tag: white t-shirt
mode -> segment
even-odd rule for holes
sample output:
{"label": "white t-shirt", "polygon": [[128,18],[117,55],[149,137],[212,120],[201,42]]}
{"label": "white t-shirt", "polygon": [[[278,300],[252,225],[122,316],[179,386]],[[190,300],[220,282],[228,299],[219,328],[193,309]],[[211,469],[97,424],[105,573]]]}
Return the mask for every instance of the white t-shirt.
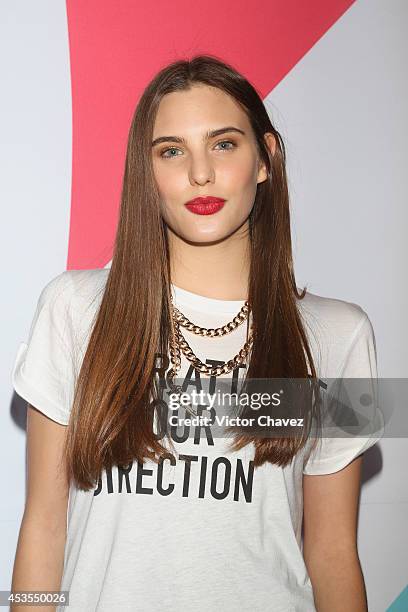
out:
{"label": "white t-shirt", "polygon": [[[69,609],[73,612],[110,612],[115,609],[126,611],[206,612],[219,609],[225,612],[314,612],[313,590],[302,555],[301,531],[303,511],[302,474],[328,474],[340,470],[377,441],[383,433],[377,430],[371,437],[324,438],[316,451],[307,457],[305,448],[284,468],[267,463],[253,470],[254,448],[252,444],[232,454],[225,438],[179,436],[174,442],[178,455],[174,465],[165,459],[160,465],[148,460],[143,467],[134,462],[126,468],[104,471],[96,489],[84,492],[71,485],[67,513],[68,527],[61,589],[70,591]],[[12,384],[21,397],[58,423],[68,424],[75,378],[84,353],[92,321],[97,312],[109,269],[65,271],[50,281],[40,295],[27,342],[20,343],[12,374]],[[375,340],[370,320],[359,305],[308,293],[299,304],[320,379],[377,377]],[[245,302],[219,300],[201,296],[172,285],[175,304],[192,322],[205,327],[217,327],[229,322]],[[198,336],[182,328],[182,332],[194,352],[204,363],[212,365],[232,358],[244,346],[246,322],[230,333],[216,339]],[[179,380],[189,378],[193,386],[200,378],[183,355]],[[223,377],[232,380],[233,372]]]}

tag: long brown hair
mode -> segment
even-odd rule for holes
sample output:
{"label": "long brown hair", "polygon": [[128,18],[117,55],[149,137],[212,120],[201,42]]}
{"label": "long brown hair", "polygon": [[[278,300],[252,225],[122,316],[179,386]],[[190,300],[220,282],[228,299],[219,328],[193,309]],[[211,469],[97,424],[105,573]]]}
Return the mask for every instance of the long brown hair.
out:
{"label": "long brown hair", "polygon": [[[201,55],[188,60],[175,61],[160,71],[147,86],[137,105],[129,132],[119,218],[112,261],[103,295],[77,379],[65,448],[65,456],[68,478],[74,480],[77,487],[86,490],[95,486],[102,469],[147,458],[156,461],[170,453],[160,443],[152,429],[151,399],[157,391],[153,377],[158,370],[162,374],[169,364],[165,357],[158,365],[157,356],[168,356],[171,310],[169,248],[165,224],[160,213],[160,199],[153,172],[151,150],[154,123],[160,101],[170,92],[187,90],[196,83],[218,88],[233,97],[247,114],[256,138],[259,153],[267,168],[267,179],[259,184],[249,220],[250,236],[250,271],[248,300],[251,306],[254,334],[251,356],[246,373],[247,378],[316,378],[316,372],[307,338],[297,306],[297,300],[303,299],[307,289],[298,294],[293,269],[285,148],[281,136],[272,124],[261,98],[254,87],[230,65],[213,56]],[[252,441],[255,446],[254,467],[267,461],[282,466],[287,465],[307,441],[314,405],[305,408],[306,420],[302,437],[265,438],[237,433],[233,446],[235,451]],[[277,140],[273,156],[263,140],[265,132],[272,132]]]}

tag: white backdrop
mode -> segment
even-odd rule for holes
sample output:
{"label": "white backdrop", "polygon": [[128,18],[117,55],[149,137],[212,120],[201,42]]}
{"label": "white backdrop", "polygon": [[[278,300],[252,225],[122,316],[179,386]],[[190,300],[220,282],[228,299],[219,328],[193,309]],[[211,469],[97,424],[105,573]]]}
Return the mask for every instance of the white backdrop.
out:
{"label": "white backdrop", "polygon": [[[408,140],[406,63],[408,4],[402,0],[357,0],[287,75],[264,101],[287,146],[297,286],[307,285],[311,292],[360,304],[370,316],[376,335],[380,377],[408,377],[407,320],[408,303],[405,267],[407,252],[403,234],[407,225],[406,149]],[[71,193],[71,100],[67,22],[65,4],[62,0],[17,0],[0,4],[0,35],[2,74],[0,159],[2,172],[0,184],[3,215],[1,253],[7,289],[1,302],[3,326],[1,360],[1,415],[0,588],[8,591],[25,494],[25,403],[12,390],[10,374],[18,344],[27,337],[36,302],[43,286],[66,267]],[[408,606],[390,605],[408,584],[408,536],[405,524],[408,514],[407,439],[384,439],[365,454],[359,525],[359,550],[368,593],[370,612],[408,610]]]}

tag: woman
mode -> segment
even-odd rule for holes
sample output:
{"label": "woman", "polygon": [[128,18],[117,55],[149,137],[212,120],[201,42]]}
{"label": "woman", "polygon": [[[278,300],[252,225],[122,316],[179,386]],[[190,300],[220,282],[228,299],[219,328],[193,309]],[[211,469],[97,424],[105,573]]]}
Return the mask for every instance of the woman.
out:
{"label": "woman", "polygon": [[[210,412],[208,402],[168,410],[168,394],[206,390],[210,399],[219,384],[232,393],[241,379],[321,379],[376,376],[375,340],[369,317],[358,305],[297,291],[293,271],[284,145],[254,87],[232,67],[211,56],[196,56],[190,61],[177,61],[163,69],[148,85],[139,102],[130,129],[118,227],[111,269],[68,270],[51,280],[41,293],[27,343],[21,343],[12,374],[15,390],[28,401],[28,490],[13,574],[13,589],[68,590],[70,611],[226,610],[277,611],[362,611],[368,609],[356,544],[356,522],[362,453],[380,438],[326,438],[310,444],[313,417],[319,422],[318,402],[302,403],[303,435],[273,436],[246,429],[231,441],[208,425],[193,425],[195,417]],[[178,416],[177,426],[165,427],[169,414]]]}

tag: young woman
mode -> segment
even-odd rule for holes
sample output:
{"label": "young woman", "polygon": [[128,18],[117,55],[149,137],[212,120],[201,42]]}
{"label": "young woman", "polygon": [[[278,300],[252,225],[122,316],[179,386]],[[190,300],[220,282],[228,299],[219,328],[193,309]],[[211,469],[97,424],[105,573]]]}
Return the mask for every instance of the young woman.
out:
{"label": "young woman", "polygon": [[[190,61],[177,61],[163,69],[148,85],[139,102],[130,129],[117,235],[110,269],[67,270],[50,281],[41,293],[27,342],[20,345],[13,371],[13,388],[28,401],[28,488],[13,574],[13,590],[68,590],[70,611],[238,611],[361,612],[367,609],[364,582],[355,541],[362,453],[381,436],[324,438],[312,444],[311,423],[319,414],[315,402],[303,406],[303,436],[270,436],[248,429],[233,438],[214,434],[213,424],[193,425],[195,416],[211,412],[210,400],[219,386],[232,393],[242,379],[293,379],[376,378],[375,339],[369,317],[358,305],[297,290],[293,270],[284,145],[254,87],[232,67],[212,56],[196,56]],[[204,391],[197,405],[169,406],[170,392]],[[174,414],[181,419],[166,429],[162,424]]]}

